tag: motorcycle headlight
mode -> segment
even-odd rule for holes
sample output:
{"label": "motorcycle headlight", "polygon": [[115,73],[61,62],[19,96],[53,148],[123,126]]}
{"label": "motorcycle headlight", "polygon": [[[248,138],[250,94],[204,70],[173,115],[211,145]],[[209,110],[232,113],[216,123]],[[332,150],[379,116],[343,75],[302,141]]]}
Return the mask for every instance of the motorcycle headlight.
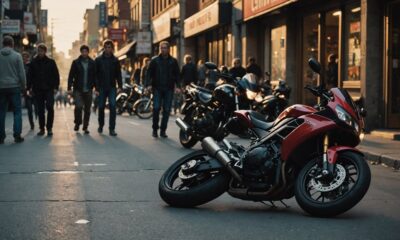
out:
{"label": "motorcycle headlight", "polygon": [[348,125],[352,127],[358,132],[360,132],[360,129],[358,124],[353,119],[350,115],[350,114],[345,111],[342,107],[338,106],[337,105],[335,109],[338,117],[338,118],[344,122]]}
{"label": "motorcycle headlight", "polygon": [[246,89],[246,97],[250,100],[254,100],[256,98],[257,94],[257,92],[254,92],[250,90]]}

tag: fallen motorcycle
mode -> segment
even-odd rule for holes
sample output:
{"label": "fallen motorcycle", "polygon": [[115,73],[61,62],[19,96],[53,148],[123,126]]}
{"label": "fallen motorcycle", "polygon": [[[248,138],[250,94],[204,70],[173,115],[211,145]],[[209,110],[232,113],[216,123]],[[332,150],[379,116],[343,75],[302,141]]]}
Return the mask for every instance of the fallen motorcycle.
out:
{"label": "fallen motorcycle", "polygon": [[[250,146],[244,147],[223,139],[220,143],[208,136],[202,140],[202,150],[194,152],[181,158],[166,170],[159,182],[159,192],[162,199],[171,206],[182,207],[192,207],[206,203],[216,198],[225,192],[236,198],[252,201],[280,201],[294,197],[303,210],[314,216],[331,217],[345,212],[355,206],[364,196],[369,188],[371,177],[370,169],[361,152],[355,148],[359,143],[364,125],[363,118],[366,112],[355,105],[347,91],[339,88],[333,88],[329,91],[322,86],[315,87],[309,86],[305,88],[320,99],[320,103],[314,107],[297,104],[289,107],[282,112],[274,122],[266,122],[264,116],[254,111],[248,110],[237,110],[226,126],[227,131],[237,134],[249,130],[253,136]],[[321,65],[313,59],[309,59],[309,65],[315,72],[320,73]]]}

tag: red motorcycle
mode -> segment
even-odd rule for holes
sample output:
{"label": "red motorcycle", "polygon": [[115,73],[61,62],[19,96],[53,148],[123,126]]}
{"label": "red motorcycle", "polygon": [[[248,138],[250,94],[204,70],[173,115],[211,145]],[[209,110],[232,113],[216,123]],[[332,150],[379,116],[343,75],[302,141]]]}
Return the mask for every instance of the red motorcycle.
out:
{"label": "red motorcycle", "polygon": [[[361,200],[369,188],[371,177],[370,169],[362,153],[355,148],[360,142],[360,135],[364,126],[363,119],[366,112],[355,105],[347,91],[339,88],[333,88],[329,91],[320,86],[316,87],[306,86],[314,95],[320,98],[320,102],[315,108],[297,104],[284,110],[274,122],[265,122],[263,115],[253,111],[236,111],[234,116],[225,126],[228,131],[236,134],[249,130],[253,136],[250,146],[245,147],[229,142],[225,139],[219,144],[209,136],[202,141],[202,150],[194,152],[180,159],[167,169],[159,183],[159,192],[162,199],[171,206],[184,207],[191,207],[209,202],[227,191],[231,196],[245,200],[274,202],[295,197],[300,207],[311,215],[323,217],[335,216],[349,210]],[[316,61],[310,58],[309,65],[315,72],[320,73],[321,65]]]}

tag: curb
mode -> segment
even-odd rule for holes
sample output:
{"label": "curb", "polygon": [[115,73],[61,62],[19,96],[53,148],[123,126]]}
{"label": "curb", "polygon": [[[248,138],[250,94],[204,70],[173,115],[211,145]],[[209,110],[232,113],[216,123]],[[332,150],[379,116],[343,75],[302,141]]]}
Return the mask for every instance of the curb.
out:
{"label": "curb", "polygon": [[388,166],[397,170],[399,170],[400,164],[399,159],[397,159],[387,155],[375,153],[376,152],[371,152],[363,150],[362,151],[367,159],[369,161],[373,162],[377,164],[384,164]]}

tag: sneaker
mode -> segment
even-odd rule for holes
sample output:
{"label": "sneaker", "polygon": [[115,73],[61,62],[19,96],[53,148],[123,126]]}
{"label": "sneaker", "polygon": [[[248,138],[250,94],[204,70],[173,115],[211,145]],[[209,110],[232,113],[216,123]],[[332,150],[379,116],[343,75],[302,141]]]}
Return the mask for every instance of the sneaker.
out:
{"label": "sneaker", "polygon": [[158,138],[158,134],[156,130],[153,130],[152,135],[152,137],[157,138]]}
{"label": "sneaker", "polygon": [[112,136],[117,136],[117,132],[116,134],[115,130],[110,130],[109,135]]}
{"label": "sneaker", "polygon": [[20,136],[16,136],[15,138],[14,136],[14,142],[16,143],[20,143],[24,141],[24,138]]}
{"label": "sneaker", "polygon": [[74,131],[79,131],[79,124],[75,124]]}
{"label": "sneaker", "polygon": [[164,138],[168,138],[168,136],[167,136],[165,131],[161,131],[160,134],[161,137]]}
{"label": "sneaker", "polygon": [[89,134],[90,133],[88,129],[86,128],[81,129],[83,130],[84,134]]}
{"label": "sneaker", "polygon": [[42,129],[36,134],[39,136],[43,136],[45,133],[44,129]]}
{"label": "sneaker", "polygon": [[98,131],[97,129],[98,133],[102,133],[103,132],[103,128],[102,127],[98,127]]}
{"label": "sneaker", "polygon": [[50,129],[51,130],[47,130],[47,136],[52,136],[53,134],[52,130]]}

